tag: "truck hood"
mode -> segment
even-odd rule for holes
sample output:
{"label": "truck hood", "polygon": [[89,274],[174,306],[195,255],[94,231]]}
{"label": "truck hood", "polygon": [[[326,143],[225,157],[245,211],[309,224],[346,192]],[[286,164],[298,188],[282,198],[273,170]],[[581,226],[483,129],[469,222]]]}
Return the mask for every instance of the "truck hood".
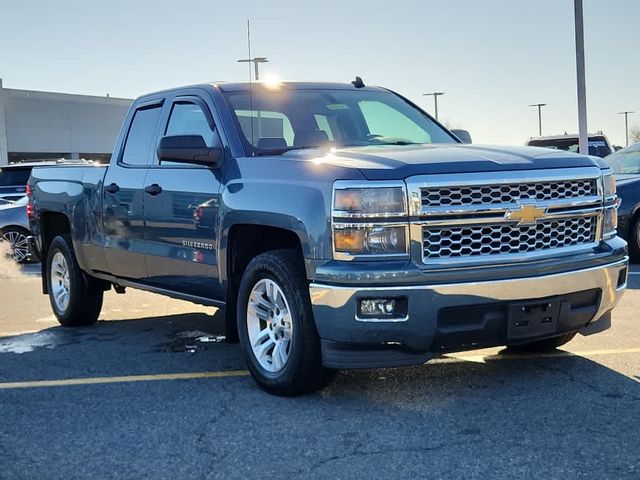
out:
{"label": "truck hood", "polygon": [[357,169],[369,180],[401,179],[415,175],[483,172],[513,170],[526,170],[594,166],[598,165],[593,159],[587,156],[543,148],[529,147],[512,147],[457,144],[435,144],[431,145],[401,146],[377,146],[338,148],[319,148],[289,151],[282,156],[294,159],[311,161],[318,164],[324,164]]}

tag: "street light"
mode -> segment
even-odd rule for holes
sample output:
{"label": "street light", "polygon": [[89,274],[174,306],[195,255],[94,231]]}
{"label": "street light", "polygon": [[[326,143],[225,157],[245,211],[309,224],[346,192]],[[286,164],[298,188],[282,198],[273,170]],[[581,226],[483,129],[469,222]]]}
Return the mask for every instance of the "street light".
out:
{"label": "street light", "polygon": [[585,51],[584,42],[584,29],[583,0],[574,0],[574,13],[575,35],[576,57],[577,91],[578,115],[579,145],[579,154],[589,155],[588,140],[588,133],[586,95]]}
{"label": "street light", "polygon": [[625,117],[625,130],[626,146],[629,146],[628,124],[628,115],[636,112],[632,111],[624,111],[622,112],[618,112],[618,114],[626,116]]}
{"label": "street light", "polygon": [[438,96],[444,95],[446,93],[444,92],[434,92],[430,93],[424,93],[423,96],[434,96],[435,114],[435,119],[438,120]]}
{"label": "street light", "polygon": [[528,106],[531,107],[536,107],[538,108],[539,126],[539,136],[542,136],[542,128],[541,111],[542,107],[548,105],[544,103],[539,103],[537,104],[532,104]]}
{"label": "street light", "polygon": [[268,63],[268,58],[264,57],[253,57],[255,58],[239,59],[238,62],[241,63],[253,63],[255,67],[255,80],[258,81],[259,79],[259,73],[258,64],[261,63]]}

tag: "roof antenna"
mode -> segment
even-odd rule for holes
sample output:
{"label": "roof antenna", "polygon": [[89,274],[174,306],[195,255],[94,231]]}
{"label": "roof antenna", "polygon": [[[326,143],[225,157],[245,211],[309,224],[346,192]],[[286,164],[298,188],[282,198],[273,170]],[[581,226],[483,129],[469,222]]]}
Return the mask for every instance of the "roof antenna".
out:
{"label": "roof antenna", "polygon": [[356,76],[355,80],[351,82],[352,84],[356,88],[362,88],[366,86],[361,78],[362,77]]}

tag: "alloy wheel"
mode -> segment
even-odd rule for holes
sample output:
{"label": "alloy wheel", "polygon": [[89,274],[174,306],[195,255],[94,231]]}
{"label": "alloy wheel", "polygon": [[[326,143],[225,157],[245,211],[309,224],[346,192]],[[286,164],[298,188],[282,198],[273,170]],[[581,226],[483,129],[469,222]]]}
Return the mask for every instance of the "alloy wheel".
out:
{"label": "alloy wheel", "polygon": [[68,264],[64,255],[60,252],[56,252],[52,258],[50,280],[50,287],[54,302],[59,311],[62,312],[66,311],[70,300],[70,281]]}
{"label": "alloy wheel", "polygon": [[286,365],[289,358],[293,333],[293,323],[289,306],[283,290],[273,279],[262,279],[254,285],[249,296],[247,308],[247,331],[253,355],[263,369],[269,372],[274,373],[281,371]]}

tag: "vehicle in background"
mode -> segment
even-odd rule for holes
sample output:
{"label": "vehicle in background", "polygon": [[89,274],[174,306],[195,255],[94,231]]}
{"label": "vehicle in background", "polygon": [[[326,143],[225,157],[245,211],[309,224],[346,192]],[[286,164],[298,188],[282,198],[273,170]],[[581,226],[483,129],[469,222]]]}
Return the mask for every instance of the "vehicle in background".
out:
{"label": "vehicle in background", "polygon": [[618,195],[620,199],[620,205],[618,211],[619,220],[618,227],[618,234],[628,241],[631,259],[635,262],[640,262],[640,142],[613,153],[604,159],[611,167],[615,174],[618,187]]}
{"label": "vehicle in background", "polygon": [[[526,145],[531,146],[541,147],[573,152],[578,154],[579,146],[579,136],[576,134],[563,134],[565,135],[535,137],[529,140]],[[589,155],[597,156],[603,158],[614,152],[614,148],[607,138],[604,134],[599,133],[597,134],[589,134],[588,139]]]}
{"label": "vehicle in background", "polygon": [[27,197],[23,196],[18,201],[2,204],[0,204],[0,241],[8,244],[9,248],[8,255],[18,263],[28,263],[32,261],[27,242],[27,238],[30,234],[29,229],[29,222],[26,209],[27,203]]}
{"label": "vehicle in background", "polygon": [[0,167],[0,199],[4,200],[13,201],[18,200],[25,196],[26,186],[34,164],[29,163],[29,164],[5,165]]}

